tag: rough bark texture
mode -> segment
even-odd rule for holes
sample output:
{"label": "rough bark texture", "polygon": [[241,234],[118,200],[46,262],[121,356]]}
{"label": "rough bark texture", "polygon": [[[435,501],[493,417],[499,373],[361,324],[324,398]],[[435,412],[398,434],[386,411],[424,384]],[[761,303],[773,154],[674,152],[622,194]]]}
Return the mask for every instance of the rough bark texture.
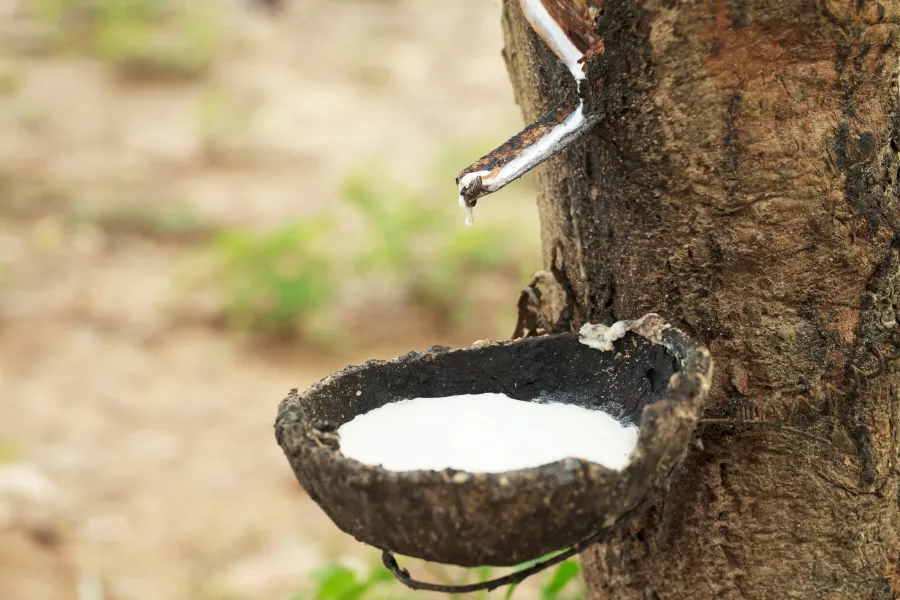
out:
{"label": "rough bark texture", "polygon": [[[703,449],[693,449],[677,482],[645,516],[625,526],[614,541],[586,553],[585,570],[590,598],[631,599],[702,598],[893,598],[900,594],[900,506],[898,502],[900,431],[900,384],[894,370],[900,300],[900,110],[898,103],[898,2],[852,0],[590,0],[604,10],[597,23],[606,51],[588,62],[588,72],[595,85],[594,107],[606,115],[590,136],[537,170],[545,257],[561,244],[567,277],[577,300],[572,330],[587,322],[610,322],[655,311],[710,346],[717,367],[706,416],[756,418],[785,423],[831,440],[826,444],[783,431],[752,427],[705,426],[698,433]],[[519,103],[529,121],[572,97],[566,70],[529,29],[515,0],[505,0],[506,58]]]}

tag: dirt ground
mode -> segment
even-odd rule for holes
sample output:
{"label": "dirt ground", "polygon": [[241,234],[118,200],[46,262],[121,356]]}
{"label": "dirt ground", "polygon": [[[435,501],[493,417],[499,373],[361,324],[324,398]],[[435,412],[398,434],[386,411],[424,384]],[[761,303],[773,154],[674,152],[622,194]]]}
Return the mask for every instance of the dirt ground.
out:
{"label": "dirt ground", "polygon": [[[439,343],[467,343],[427,331],[339,357],[296,346],[262,347],[209,324],[174,318],[168,304],[182,249],[178,243],[83,215],[111,214],[121,204],[186,206],[205,223],[268,226],[306,215],[336,202],[340,178],[358,162],[377,155],[396,175],[414,177],[443,140],[503,139],[521,126],[500,53],[499,0],[420,2],[416,0],[287,0],[285,11],[273,16],[236,0],[222,3],[227,41],[213,71],[199,80],[159,83],[122,81],[102,62],[80,54],[35,52],[45,31],[22,15],[20,2],[0,1],[1,80],[4,72],[16,80],[15,90],[0,94],[0,533],[0,597],[12,600],[72,599],[85,600],[278,599],[303,586],[309,571],[329,560],[369,561],[373,556],[338,531],[304,495],[275,443],[272,428],[277,403],[290,387],[303,387],[346,364],[387,357]],[[252,125],[236,128],[223,143],[198,125],[198,105],[212,87],[253,114]],[[520,209],[534,222],[533,203]]]}

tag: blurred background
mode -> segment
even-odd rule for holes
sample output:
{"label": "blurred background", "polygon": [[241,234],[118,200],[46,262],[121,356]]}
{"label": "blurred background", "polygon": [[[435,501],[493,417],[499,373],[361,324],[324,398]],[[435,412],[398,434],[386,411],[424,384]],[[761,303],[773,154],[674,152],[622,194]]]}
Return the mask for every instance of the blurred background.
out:
{"label": "blurred background", "polygon": [[[517,292],[540,263],[540,238],[531,182],[527,178],[478,206],[475,228],[466,228],[456,200],[455,174],[522,126],[503,62],[499,0],[189,0],[0,0],[0,597],[4,600],[240,600],[305,598],[422,597],[385,581],[376,554],[337,530],[300,489],[274,439],[272,427],[278,402],[292,386],[302,388],[343,366],[441,344],[455,346],[512,333]],[[501,572],[456,570],[409,562],[416,575],[452,584]],[[515,597],[554,597],[552,573],[517,590]]]}

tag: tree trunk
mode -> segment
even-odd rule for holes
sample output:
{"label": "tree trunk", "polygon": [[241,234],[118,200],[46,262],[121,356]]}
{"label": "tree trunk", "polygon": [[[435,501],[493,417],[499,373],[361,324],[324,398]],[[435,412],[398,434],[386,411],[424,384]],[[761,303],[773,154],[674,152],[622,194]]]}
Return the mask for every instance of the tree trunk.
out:
{"label": "tree trunk", "polygon": [[[779,422],[822,439],[750,424],[704,424],[677,480],[644,516],[624,526],[609,543],[587,551],[584,560],[589,597],[619,600],[682,598],[891,598],[900,593],[900,519],[898,461],[900,446],[900,386],[892,360],[900,356],[897,308],[900,304],[900,122],[897,27],[900,1],[853,0],[577,0],[602,9],[596,24],[606,50],[588,61],[587,70],[603,120],[587,137],[536,170],[546,262],[559,245],[576,306],[570,328],[657,312],[710,347],[717,367],[706,417]],[[573,98],[567,70],[528,27],[515,0],[505,0],[506,59],[519,103],[528,121]]]}

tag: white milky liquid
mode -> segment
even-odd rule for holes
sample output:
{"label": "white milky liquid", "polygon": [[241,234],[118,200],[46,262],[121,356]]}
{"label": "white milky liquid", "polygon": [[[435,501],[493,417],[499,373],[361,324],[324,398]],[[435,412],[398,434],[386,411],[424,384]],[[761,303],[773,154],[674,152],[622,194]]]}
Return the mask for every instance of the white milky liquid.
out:
{"label": "white milky liquid", "polygon": [[344,455],[366,464],[380,465],[393,471],[457,469],[473,472],[499,472],[543,465],[568,457],[586,459],[612,469],[621,469],[626,465],[637,441],[638,429],[633,426],[624,426],[608,414],[568,404],[550,403],[546,404],[514,400],[502,394],[480,394],[433,398],[421,398],[390,403],[353,419],[339,428],[341,450]]}

